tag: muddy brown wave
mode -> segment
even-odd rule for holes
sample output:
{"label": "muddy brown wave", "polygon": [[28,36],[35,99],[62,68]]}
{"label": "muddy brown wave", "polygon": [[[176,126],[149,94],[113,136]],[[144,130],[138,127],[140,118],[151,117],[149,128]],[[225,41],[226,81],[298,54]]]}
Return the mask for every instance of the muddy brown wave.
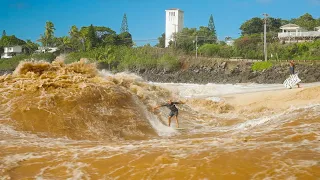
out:
{"label": "muddy brown wave", "polygon": [[[98,71],[95,65],[84,61],[68,64],[58,61],[52,63],[40,62],[22,62],[13,74],[8,74],[0,77],[0,179],[162,179],[310,179],[320,179],[320,104],[319,87],[251,93],[221,95],[216,103],[205,96],[213,91],[212,86],[206,89],[201,86],[198,92],[195,86],[183,85],[180,91],[174,91],[165,84],[158,86],[148,82],[133,74],[127,73],[112,74],[104,71]],[[177,130],[174,121],[171,128],[167,126],[168,109],[163,108],[154,113],[151,108],[169,99],[184,100],[186,104],[178,105],[180,124],[183,129]],[[189,98],[185,99],[178,94],[183,90]],[[201,97],[191,97],[191,93],[198,93]],[[230,85],[221,87],[230,88]]]}

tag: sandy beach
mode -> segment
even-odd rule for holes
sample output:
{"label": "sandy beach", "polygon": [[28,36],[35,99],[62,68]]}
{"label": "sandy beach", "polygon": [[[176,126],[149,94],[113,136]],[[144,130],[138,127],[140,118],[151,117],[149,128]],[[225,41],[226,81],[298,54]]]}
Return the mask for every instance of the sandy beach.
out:
{"label": "sandy beach", "polygon": [[222,99],[228,104],[232,105],[237,111],[259,112],[267,110],[275,113],[286,110],[292,107],[298,108],[304,106],[311,104],[315,104],[320,103],[320,85],[302,88],[288,89],[277,89],[269,91],[235,94],[222,96]]}

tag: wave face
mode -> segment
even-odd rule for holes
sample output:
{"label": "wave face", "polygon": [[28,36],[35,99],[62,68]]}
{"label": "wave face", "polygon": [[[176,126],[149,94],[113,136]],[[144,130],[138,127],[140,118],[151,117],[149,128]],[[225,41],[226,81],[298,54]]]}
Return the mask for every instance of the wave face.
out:
{"label": "wave face", "polygon": [[156,131],[152,126],[145,112],[163,96],[170,96],[169,92],[155,86],[149,85],[133,75],[121,74],[114,76],[99,73],[94,65],[83,62],[79,62],[68,65],[56,61],[51,64],[44,62],[24,62],[19,65],[12,75],[5,75],[0,78],[1,86],[1,107],[0,111],[3,120],[7,120],[9,124],[21,131],[26,131],[49,137],[65,137],[75,139],[134,139],[145,138],[149,136],[158,136]]}

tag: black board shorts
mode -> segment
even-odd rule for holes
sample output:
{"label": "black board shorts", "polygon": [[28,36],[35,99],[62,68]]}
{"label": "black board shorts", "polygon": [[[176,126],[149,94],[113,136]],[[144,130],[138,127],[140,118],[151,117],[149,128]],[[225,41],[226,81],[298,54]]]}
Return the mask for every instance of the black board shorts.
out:
{"label": "black board shorts", "polygon": [[290,73],[291,75],[295,74],[294,71],[294,67],[290,67]]}
{"label": "black board shorts", "polygon": [[178,111],[171,111],[169,115],[169,117],[178,116]]}

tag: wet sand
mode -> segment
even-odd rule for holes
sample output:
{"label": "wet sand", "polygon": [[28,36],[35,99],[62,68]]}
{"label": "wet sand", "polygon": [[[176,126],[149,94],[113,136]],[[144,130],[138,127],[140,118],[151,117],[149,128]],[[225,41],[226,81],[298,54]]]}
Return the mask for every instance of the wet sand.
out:
{"label": "wet sand", "polygon": [[314,87],[308,87],[302,88],[274,90],[268,91],[248,93],[228,95],[222,96],[222,98],[226,103],[230,104],[235,107],[235,109],[239,110],[243,110],[252,111],[265,109],[274,112],[280,112],[288,109],[292,107],[300,107],[305,106],[311,104],[316,104],[320,103],[320,86],[316,86]]}

